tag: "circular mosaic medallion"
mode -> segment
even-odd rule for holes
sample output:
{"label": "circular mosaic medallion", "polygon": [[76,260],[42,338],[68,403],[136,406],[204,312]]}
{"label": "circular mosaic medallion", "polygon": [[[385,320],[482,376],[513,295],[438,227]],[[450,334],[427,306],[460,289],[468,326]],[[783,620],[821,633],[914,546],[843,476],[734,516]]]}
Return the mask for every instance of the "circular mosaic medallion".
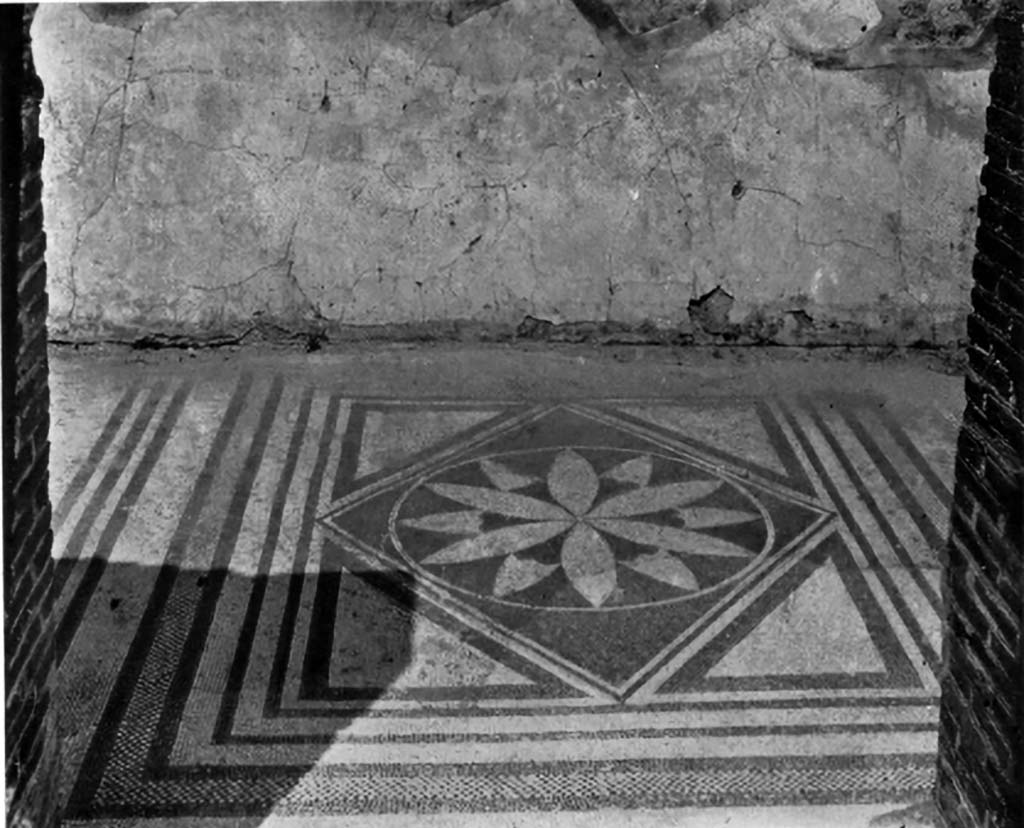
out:
{"label": "circular mosaic medallion", "polygon": [[476,458],[454,464],[418,481],[397,501],[390,517],[390,536],[395,548],[424,576],[466,593],[509,604],[548,609],[606,609],[643,606],[692,598],[736,580],[770,548],[774,532],[766,510],[746,488],[719,474],[678,457],[614,448],[577,446],[526,450]]}

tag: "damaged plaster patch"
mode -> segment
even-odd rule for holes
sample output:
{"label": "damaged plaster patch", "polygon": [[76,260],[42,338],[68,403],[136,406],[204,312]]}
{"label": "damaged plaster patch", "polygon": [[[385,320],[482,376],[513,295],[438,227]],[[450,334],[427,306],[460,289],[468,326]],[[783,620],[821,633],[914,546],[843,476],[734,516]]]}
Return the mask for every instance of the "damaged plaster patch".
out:
{"label": "damaged plaster patch", "polygon": [[185,2],[156,4],[150,3],[113,3],[83,3],[78,6],[88,19],[94,23],[133,30],[137,30],[151,20],[164,16],[178,17],[194,4]]}
{"label": "damaged plaster patch", "polygon": [[689,300],[688,309],[689,316],[696,327],[707,333],[719,335],[728,333],[732,328],[729,318],[729,314],[735,302],[734,297],[720,286],[716,286],[714,289],[696,299]]}
{"label": "damaged plaster patch", "polygon": [[454,26],[460,25],[481,12],[494,8],[503,4],[507,0],[448,0],[435,3],[434,16],[445,20],[449,25]]}
{"label": "damaged plaster patch", "polygon": [[[973,69],[991,64],[994,53],[994,19],[1000,0],[949,0],[945,2],[876,0],[875,19],[861,27],[862,35],[852,45],[817,48],[805,39],[787,37],[792,53],[811,61],[816,67],[826,69],[860,69],[893,66]],[[604,45],[633,59],[654,58],[669,50],[694,45],[735,17],[768,4],[768,0],[571,0],[582,16],[589,22]],[[441,4],[441,12],[450,25],[459,25],[482,11],[500,6],[507,0],[452,0]],[[814,14],[805,13],[815,29]]]}
{"label": "damaged plaster patch", "polygon": [[828,48],[816,48],[803,39],[789,37],[789,44],[794,54],[810,60],[817,68],[835,70],[856,70],[887,67],[943,68],[957,70],[969,70],[990,66],[994,58],[995,29],[994,23],[1000,0],[948,0],[942,3],[931,0],[875,0],[880,18],[870,28],[864,27],[862,36],[850,45]]}

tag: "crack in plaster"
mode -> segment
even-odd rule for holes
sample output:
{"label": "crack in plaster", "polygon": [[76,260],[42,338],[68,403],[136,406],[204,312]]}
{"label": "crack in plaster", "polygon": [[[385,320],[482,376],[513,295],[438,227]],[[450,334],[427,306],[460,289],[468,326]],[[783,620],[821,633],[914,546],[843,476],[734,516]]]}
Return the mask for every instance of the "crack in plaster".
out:
{"label": "crack in plaster", "polygon": [[[765,94],[764,85],[763,70],[770,65],[785,63],[789,60],[789,56],[772,57],[772,53],[778,42],[775,38],[770,38],[765,50],[750,72],[753,78],[734,119],[731,132],[735,135],[738,131],[747,107],[756,91],[760,92],[760,99],[762,103],[771,97]],[[769,120],[768,122],[773,129],[777,126]],[[766,120],[767,118],[767,107],[764,107]]]}
{"label": "crack in plaster", "polygon": [[[90,127],[86,133],[75,167],[76,170],[84,166],[85,158],[89,151],[104,112],[107,106],[117,95],[121,94],[123,99],[128,86],[138,83],[148,83],[153,80],[164,76],[181,75],[214,75],[213,70],[197,69],[193,67],[183,67],[158,70],[143,76],[126,77],[122,82],[107,92],[97,108]],[[47,99],[50,114],[55,119],[59,127],[63,128],[63,124],[55,108],[52,99]],[[131,124],[126,124],[124,128],[130,128]]]}
{"label": "crack in plaster", "polygon": [[902,73],[897,80],[896,92],[892,99],[896,115],[892,125],[888,129],[894,139],[897,150],[897,208],[895,213],[890,216],[890,230],[892,234],[898,278],[902,292],[911,298],[925,314],[931,317],[933,330],[935,326],[934,317],[926,302],[921,300],[914,292],[910,283],[903,250],[903,233],[905,226],[904,218],[906,190],[906,177],[904,167],[903,133],[906,129],[906,120],[901,107],[904,79]]}
{"label": "crack in plaster", "polygon": [[117,180],[119,165],[125,139],[128,98],[128,88],[133,81],[135,68],[135,58],[138,40],[143,29],[143,25],[139,25],[134,31],[130,52],[126,60],[127,65],[126,76],[121,88],[121,109],[119,119],[118,135],[112,168],[111,185],[113,190],[117,190]]}
{"label": "crack in plaster", "polygon": [[866,251],[884,261],[894,261],[895,257],[885,255],[870,245],[856,240],[843,237],[839,237],[823,241],[819,241],[803,238],[797,230],[797,240],[800,244],[812,247],[821,248],[827,248],[839,245],[843,245]]}
{"label": "crack in plaster", "polygon": [[297,227],[301,218],[301,216],[295,218],[289,233],[285,248],[284,259],[287,263],[285,278],[306,303],[311,311],[315,319],[323,319],[319,306],[309,296],[298,280],[294,273],[294,265],[293,246]]}
{"label": "crack in plaster", "polygon": [[262,153],[249,149],[244,143],[220,145],[208,143],[194,139],[185,137],[173,128],[155,123],[145,118],[139,118],[127,124],[126,129],[142,126],[149,130],[167,135],[175,139],[185,146],[192,146],[213,153],[225,153],[238,152],[248,156],[261,163],[274,160],[275,156],[271,153]]}
{"label": "crack in plaster", "polygon": [[283,269],[283,277],[301,297],[316,319],[323,319],[322,315],[318,306],[309,296],[299,282],[293,271],[294,263],[293,247],[300,216],[293,221],[284,244],[284,250],[277,260],[261,266],[240,279],[224,284],[210,286],[192,283],[185,284],[186,288],[205,293],[225,292],[241,287],[265,273]]}
{"label": "crack in plaster", "polygon": [[598,130],[621,123],[623,115],[617,115],[605,119],[595,124],[588,126],[572,144],[570,148],[574,150],[587,141],[592,134]]}
{"label": "crack in plaster", "polygon": [[111,198],[111,193],[106,193],[97,204],[77,225],[74,239],[69,256],[67,283],[71,296],[71,303],[65,319],[65,325],[70,327],[77,307],[78,295],[75,260],[81,245],[84,229],[99,213]]}
{"label": "crack in plaster", "polygon": [[[684,249],[688,249],[692,246],[693,232],[689,224],[693,214],[689,201],[675,168],[669,147],[659,126],[655,115],[644,99],[630,76],[625,69],[621,69],[622,74],[636,99],[648,116],[650,125],[656,136],[675,188],[686,212],[686,217],[683,222]],[[652,168],[648,174],[652,173],[660,164]]]}

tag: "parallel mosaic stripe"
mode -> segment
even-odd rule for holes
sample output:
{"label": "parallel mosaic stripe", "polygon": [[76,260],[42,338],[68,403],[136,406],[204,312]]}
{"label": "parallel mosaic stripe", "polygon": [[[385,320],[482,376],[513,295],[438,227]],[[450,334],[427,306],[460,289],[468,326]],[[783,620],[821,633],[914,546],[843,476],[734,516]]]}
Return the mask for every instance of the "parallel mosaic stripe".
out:
{"label": "parallel mosaic stripe", "polygon": [[[56,634],[58,665],[63,659],[108,562],[111,553],[124,529],[129,517],[163,450],[186,403],[190,388],[183,384],[169,400],[166,408],[118,500],[109,514],[94,548],[86,559],[85,568],[81,571],[73,592],[67,598],[59,593],[58,602],[61,606],[67,600]],[[81,559],[82,549],[76,542],[80,536],[77,530],[63,551],[67,558],[78,564]],[[71,568],[63,557],[57,569],[57,589],[67,588],[67,577],[61,577],[61,573],[68,573]],[[115,464],[106,477],[120,472],[119,464]],[[158,390],[154,388],[153,395],[154,404],[159,401]]]}
{"label": "parallel mosaic stripe", "polygon": [[53,525],[55,530],[59,530],[67,518],[72,507],[81,496],[100,463],[112,444],[133,405],[140,389],[136,385],[125,390],[84,461],[79,464],[71,481],[63,491],[53,510]]}
{"label": "parallel mosaic stripe", "polygon": [[245,376],[239,383],[218,430],[206,462],[196,481],[190,499],[183,512],[174,535],[170,541],[165,565],[161,570],[116,683],[107,700],[99,727],[86,755],[68,804],[68,811],[86,810],[100,781],[144,665],[144,661],[177,575],[174,567],[193,528],[199,511],[208,496],[215,472],[220,462],[252,381],[251,376]]}
{"label": "parallel mosaic stripe", "polygon": [[[843,449],[817,412],[807,411],[808,425],[814,429],[809,435],[792,413],[788,415],[795,435],[802,444],[807,455],[829,497],[855,539],[857,546],[874,575],[882,584],[902,623],[910,630],[932,673],[939,669],[939,655],[930,644],[920,620],[913,615],[889,573],[890,567],[899,566],[910,569],[917,565],[909,556],[871,494],[864,486]],[[834,481],[836,472],[847,476],[847,492],[841,492]],[[869,526],[878,533],[869,538],[865,531],[864,526]],[[862,510],[866,511],[866,516],[855,515]],[[833,472],[823,463],[828,462]]]}

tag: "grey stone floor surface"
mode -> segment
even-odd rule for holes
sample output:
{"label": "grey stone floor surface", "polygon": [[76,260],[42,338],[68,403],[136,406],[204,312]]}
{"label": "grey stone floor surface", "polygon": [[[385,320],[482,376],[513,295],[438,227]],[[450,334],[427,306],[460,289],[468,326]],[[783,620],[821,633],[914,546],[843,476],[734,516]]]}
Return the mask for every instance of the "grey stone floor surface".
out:
{"label": "grey stone floor surface", "polygon": [[941,551],[946,532],[963,380],[935,358],[850,352],[596,347],[362,345],[310,353],[267,348],[197,352],[62,347],[51,350],[52,456],[63,798],[67,825],[398,825],[574,826],[899,825],[928,817],[895,811],[926,802],[934,774],[941,626]]}

